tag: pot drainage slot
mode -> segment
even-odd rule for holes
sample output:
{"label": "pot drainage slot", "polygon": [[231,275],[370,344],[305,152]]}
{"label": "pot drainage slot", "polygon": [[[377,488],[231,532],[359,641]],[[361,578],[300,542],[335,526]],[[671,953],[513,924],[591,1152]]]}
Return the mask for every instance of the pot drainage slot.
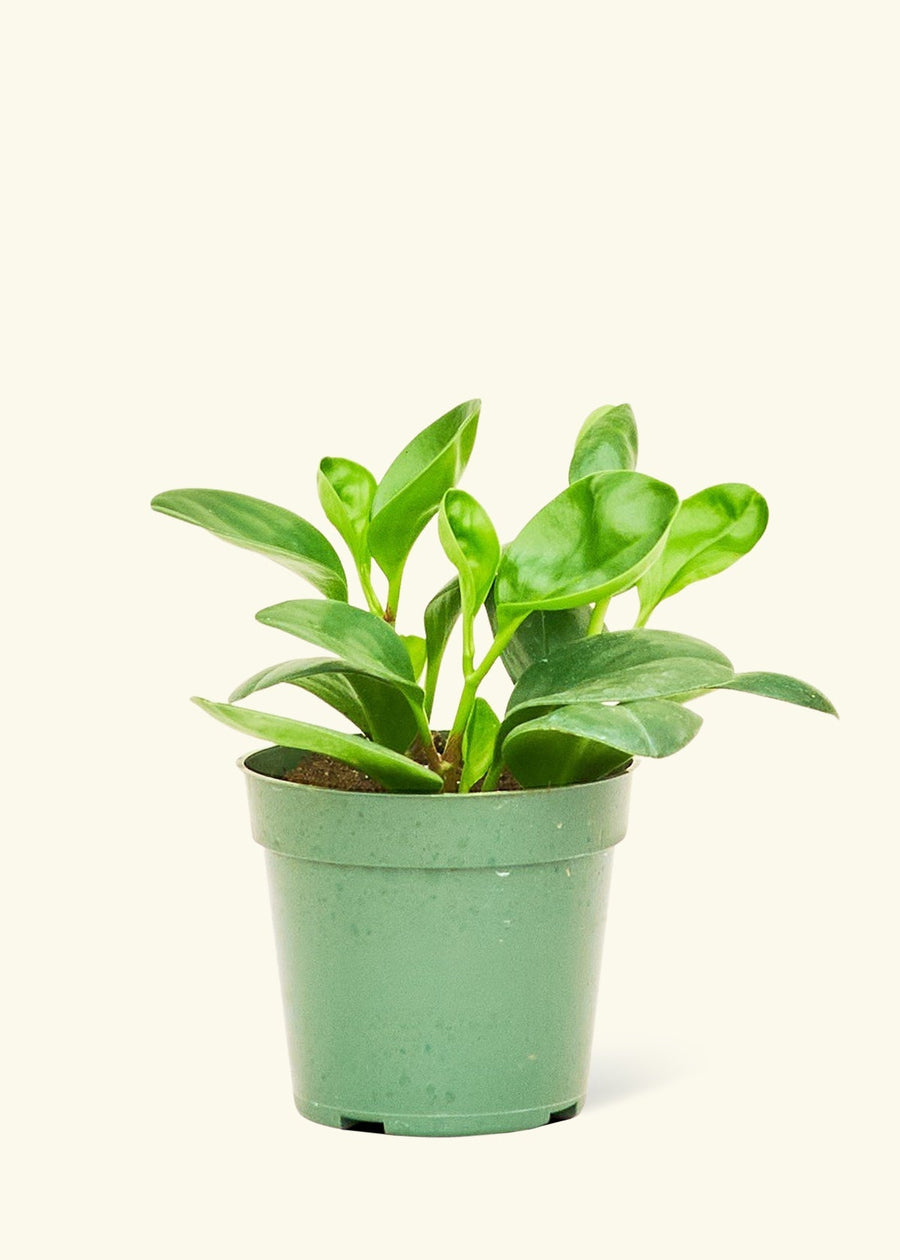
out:
{"label": "pot drainage slot", "polygon": [[578,1107],[578,1103],[574,1103],[564,1108],[550,1113],[548,1123],[552,1123],[564,1121],[575,1117]]}
{"label": "pot drainage slot", "polygon": [[340,1126],[342,1130],[351,1130],[374,1133],[385,1134],[385,1128],[383,1122],[372,1121],[357,1119],[351,1117],[341,1116],[340,1121]]}

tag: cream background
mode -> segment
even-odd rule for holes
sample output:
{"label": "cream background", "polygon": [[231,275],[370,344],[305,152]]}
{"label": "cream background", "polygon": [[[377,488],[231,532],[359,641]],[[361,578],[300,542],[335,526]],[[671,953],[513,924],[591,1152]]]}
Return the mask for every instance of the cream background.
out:
{"label": "cream background", "polygon": [[[188,1257],[550,1254],[569,1246],[608,1257],[896,1257],[897,1060],[895,530],[897,387],[896,8],[886,3],[388,3],[33,3],[6,8],[0,41],[5,579],[4,857],[2,886],[4,1251],[12,1257]],[[475,393],[485,399],[480,437],[464,484],[487,504],[505,538],[563,485],[571,443],[584,414],[602,402],[630,400],[641,428],[642,466],[688,493],[717,480],[749,480],[769,497],[770,529],[752,557],[663,607],[654,624],[701,634],[748,668],[776,668],[810,678],[834,697],[842,722],[739,695],[707,699],[705,730],[676,760],[640,767],[629,836],[616,855],[590,1106],[576,1123],[508,1137],[415,1143],[334,1132],[302,1122],[292,1110],[260,853],[250,843],[235,757],[249,745],[185,703],[192,692],[221,697],[239,678],[293,650],[251,613],[302,591],[287,572],[149,513],[150,495],[171,485],[221,485],[285,503],[319,521],[313,471],[321,454],[348,454],[380,471],[415,430]],[[447,568],[432,533],[411,568],[403,619],[442,582]]]}

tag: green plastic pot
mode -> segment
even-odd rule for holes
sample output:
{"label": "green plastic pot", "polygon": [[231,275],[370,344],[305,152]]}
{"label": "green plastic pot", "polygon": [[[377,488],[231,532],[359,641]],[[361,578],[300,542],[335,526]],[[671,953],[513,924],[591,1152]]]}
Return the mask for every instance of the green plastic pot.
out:
{"label": "green plastic pot", "polygon": [[238,762],[247,776],[254,839],[265,848],[296,1107],[310,1120],[336,1127],[408,1135],[467,1135],[528,1129],[577,1115],[585,1099],[613,847],[626,833],[630,772],[600,782],[561,788],[465,795],[361,794],[285,782],[280,776],[304,756],[295,749],[273,747],[251,754]]}

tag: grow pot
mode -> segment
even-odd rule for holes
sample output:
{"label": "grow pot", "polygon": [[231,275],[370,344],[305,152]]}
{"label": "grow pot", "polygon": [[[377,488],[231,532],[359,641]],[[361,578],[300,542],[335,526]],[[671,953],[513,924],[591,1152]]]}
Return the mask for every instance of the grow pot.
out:
{"label": "grow pot", "polygon": [[297,750],[272,746],[239,761],[247,777],[254,839],[265,848],[295,1101],[304,1117],[334,1127],[407,1135],[461,1135],[522,1130],[573,1117],[583,1106],[588,1076],[601,947],[614,846],[625,834],[631,774],[627,771],[601,782],[539,790],[448,795],[363,794],[287,782],[280,777],[304,757]]}

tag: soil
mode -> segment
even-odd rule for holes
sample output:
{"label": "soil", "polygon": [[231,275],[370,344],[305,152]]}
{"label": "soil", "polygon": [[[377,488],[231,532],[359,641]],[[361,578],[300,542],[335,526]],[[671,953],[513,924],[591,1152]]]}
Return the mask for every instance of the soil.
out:
{"label": "soil", "polygon": [[[324,754],[308,754],[295,768],[284,773],[283,778],[287,781],[345,791],[364,793],[384,793],[388,790],[361,771],[345,763]],[[498,785],[498,791],[521,790],[521,786],[509,772],[504,770]],[[417,761],[425,765],[425,758],[420,749],[414,749],[412,754]],[[435,732],[435,743],[439,753],[443,748],[443,738]],[[472,790],[477,792],[480,788],[480,782]]]}

